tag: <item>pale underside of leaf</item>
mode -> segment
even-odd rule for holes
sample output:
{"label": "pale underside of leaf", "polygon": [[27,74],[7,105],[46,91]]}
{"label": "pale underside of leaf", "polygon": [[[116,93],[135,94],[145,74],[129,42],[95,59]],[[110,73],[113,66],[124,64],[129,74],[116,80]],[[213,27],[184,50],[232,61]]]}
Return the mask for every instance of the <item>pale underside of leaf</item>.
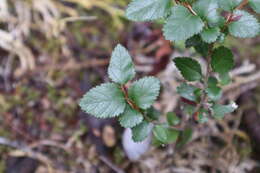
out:
{"label": "pale underside of leaf", "polygon": [[218,11],[219,5],[218,7],[218,2],[215,0],[199,0],[195,2],[193,6],[194,11],[203,19],[205,20],[211,25],[216,26],[214,25],[219,25],[221,21],[221,18]]}
{"label": "pale underside of leaf", "polygon": [[243,0],[218,0],[219,6],[223,9],[227,11],[231,11],[240,4]]}
{"label": "pale underside of leaf", "polygon": [[157,78],[153,77],[145,77],[137,81],[135,81],[129,89],[129,96],[132,101],[139,107],[143,109],[146,109],[150,107],[154,102],[158,96],[159,94],[160,86],[160,82]]}
{"label": "pale underside of leaf", "polygon": [[101,118],[115,117],[119,115],[124,111],[126,104],[124,96],[118,85],[111,83],[106,83],[92,89],[84,95],[79,104],[82,110],[96,117]]}
{"label": "pale underside of leaf", "polygon": [[122,126],[126,128],[131,128],[139,124],[143,121],[143,117],[141,113],[133,109],[129,106],[127,104],[127,106],[123,114],[119,116],[119,121]]}
{"label": "pale underside of leaf", "polygon": [[128,52],[124,47],[119,44],[120,45],[117,45],[112,54],[112,55],[109,66],[108,71],[109,76],[111,79],[113,81],[120,84],[124,84],[135,77],[135,71],[133,63],[131,57]]}
{"label": "pale underside of leaf", "polygon": [[201,37],[203,41],[207,42],[205,43],[210,43],[215,42],[220,34],[220,29],[218,28],[211,28],[207,29],[204,29],[200,34]]}
{"label": "pale underside of leaf", "polygon": [[148,21],[162,18],[166,16],[170,11],[171,4],[171,0],[133,0],[129,5],[126,11],[126,15],[128,19],[135,21]]}
{"label": "pale underside of leaf", "polygon": [[260,13],[260,0],[249,0],[249,4],[256,13]]}
{"label": "pale underside of leaf", "polygon": [[201,20],[199,16],[195,16],[184,7],[179,5],[175,5],[177,6],[173,7],[171,16],[167,19],[166,23],[163,28],[165,38],[168,40],[172,41],[176,41],[185,40],[200,32],[203,28],[204,24],[202,20]]}
{"label": "pale underside of leaf", "polygon": [[240,19],[229,24],[228,28],[231,35],[236,36],[234,37],[247,38],[254,37],[259,34],[260,30],[260,26],[256,18],[247,12],[245,11],[237,10],[234,12],[234,16],[240,16]]}

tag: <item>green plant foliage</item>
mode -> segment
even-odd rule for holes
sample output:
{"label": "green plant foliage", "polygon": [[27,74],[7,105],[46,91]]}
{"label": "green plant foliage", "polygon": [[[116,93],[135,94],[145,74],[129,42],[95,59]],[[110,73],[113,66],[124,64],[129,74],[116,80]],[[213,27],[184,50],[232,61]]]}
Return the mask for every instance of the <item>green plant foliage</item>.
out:
{"label": "green plant foliage", "polygon": [[129,80],[133,79],[135,75],[135,71],[133,63],[131,58],[128,52],[124,47],[119,44],[120,45],[117,45],[112,54],[112,55],[109,66],[108,71],[109,76],[111,79],[113,81],[120,84],[124,84],[128,82]]}
{"label": "green plant foliage", "polygon": [[79,104],[82,110],[83,110],[87,113],[94,115],[95,117],[102,118],[106,118],[118,116],[124,111],[126,105],[124,96],[118,85],[111,83],[106,83],[92,89],[87,93],[84,95]]}
{"label": "green plant foliage", "polygon": [[176,57],[178,58],[174,58],[174,60],[173,60],[176,66],[181,73],[184,78],[189,81],[196,81],[200,80],[202,76],[201,67],[199,63],[195,60],[191,58],[187,57]]}
{"label": "green plant foliage", "polygon": [[139,142],[143,141],[146,137],[148,137],[152,130],[153,129],[153,125],[150,123],[146,121],[143,121],[143,122],[136,126],[132,128],[132,135],[133,135],[132,137],[135,142]]}
{"label": "green plant foliage", "polygon": [[126,128],[131,128],[139,124],[143,121],[143,117],[141,113],[133,109],[129,106],[127,104],[127,106],[123,114],[119,117],[119,121],[121,125],[122,126]]}
{"label": "green plant foliage", "polygon": [[218,0],[219,5],[223,10],[230,11],[234,10],[242,1],[243,0]]}
{"label": "green plant foliage", "polygon": [[220,83],[220,84],[224,86],[224,85],[228,85],[231,81],[231,79],[228,73],[223,73],[225,74],[221,74],[219,75]]}
{"label": "green plant foliage", "polygon": [[194,11],[204,20],[206,20],[209,24],[211,26],[217,26],[223,24],[224,22],[223,18],[219,15],[218,6],[218,1],[216,0],[199,0],[195,2],[193,6]]}
{"label": "green plant foliage", "polygon": [[259,35],[260,27],[260,26],[257,20],[252,15],[245,11],[240,10],[236,10],[234,13],[235,16],[242,17],[237,21],[231,22],[228,27],[230,34],[236,37],[244,38],[255,37],[258,33]]}
{"label": "green plant foliage", "polygon": [[175,126],[179,124],[180,122],[180,118],[173,112],[168,112],[167,115],[167,121],[170,126]]}
{"label": "green plant foliage", "polygon": [[222,95],[222,91],[220,87],[212,85],[213,86],[209,86],[206,90],[207,93],[209,98],[214,101],[216,101],[220,99]]}
{"label": "green plant foliage", "polygon": [[178,148],[182,147],[186,144],[191,140],[193,134],[193,130],[191,128],[188,128],[184,129],[180,134],[180,138],[178,139],[176,147]]}
{"label": "green plant foliage", "polygon": [[201,37],[204,42],[209,43],[215,42],[220,34],[220,29],[217,27],[213,28],[208,28],[203,30],[200,34]]}
{"label": "green plant foliage", "polygon": [[249,0],[249,4],[255,12],[260,13],[260,0]]}
{"label": "green plant foliage", "polygon": [[158,120],[161,113],[153,107],[151,107],[146,110],[146,115],[149,119],[154,120]]}
{"label": "green plant foliage", "polygon": [[156,138],[160,141],[164,143],[168,142],[167,141],[167,128],[162,125],[156,125],[153,130],[153,133]]}
{"label": "green plant foliage", "polygon": [[[82,110],[96,117],[102,118],[117,117],[120,124],[126,128],[131,128],[132,132],[132,137],[135,142],[141,142],[153,132],[155,138],[158,144],[166,144],[177,141],[176,148],[181,147],[191,140],[192,136],[193,121],[200,123],[205,123],[211,118],[221,119],[227,114],[233,112],[238,106],[233,102],[227,105],[222,105],[218,103],[222,95],[222,86],[229,84],[232,80],[229,74],[230,70],[234,67],[234,58],[231,50],[222,46],[226,37],[230,35],[242,38],[249,37],[253,37],[259,34],[260,30],[259,24],[256,18],[248,12],[241,10],[245,5],[249,5],[252,9],[259,13],[260,5],[260,0],[251,0],[247,1],[237,0],[179,0],[174,3],[170,0],[132,0],[127,9],[126,14],[127,18],[134,21],[148,21],[160,19],[164,22],[163,30],[163,34],[167,40],[174,41],[185,41],[186,48],[194,48],[196,52],[204,58],[206,65],[204,70],[198,61],[193,57],[177,57],[172,60],[185,81],[177,87],[177,93],[181,96],[181,100],[183,115],[189,115],[188,120],[179,118],[173,111],[166,114],[167,122],[160,122],[158,117],[162,114],[152,106],[159,95],[160,87],[160,81],[154,77],[144,77],[136,81],[132,82],[136,73],[132,59],[128,51],[121,44],[117,45],[112,53],[108,69],[108,74],[113,83],[108,83],[102,84],[90,90],[84,95],[79,104]],[[177,128],[184,129],[183,131],[175,130]]]}
{"label": "green plant foliage", "polygon": [[158,97],[160,88],[160,82],[157,78],[151,77],[146,77],[134,82],[129,89],[129,96],[133,101],[136,105],[143,109],[146,109],[150,107],[154,102],[157,97]]}
{"label": "green plant foliage", "polygon": [[191,101],[197,101],[197,96],[195,94],[195,90],[196,92],[197,88],[191,85],[184,83],[181,84],[181,85],[177,87],[177,93],[181,95],[182,97],[187,99]]}
{"label": "green plant foliage", "polygon": [[234,64],[233,55],[230,49],[226,48],[222,46],[213,51],[211,65],[213,70],[218,73],[221,74],[225,74],[227,73],[233,68]]}
{"label": "green plant foliage", "polygon": [[208,49],[209,47],[208,43],[202,41],[201,37],[198,35],[196,35],[186,40],[185,43],[186,48],[194,47],[195,50],[204,57],[206,57],[208,53]]}
{"label": "green plant foliage", "polygon": [[133,21],[148,21],[162,18],[169,14],[171,6],[171,0],[133,0],[129,5],[126,11],[126,14],[127,18]]}
{"label": "green plant foliage", "polygon": [[154,135],[161,143],[166,144],[174,142],[177,140],[179,133],[179,131],[172,129],[168,128],[167,126],[161,125],[156,125],[153,130],[153,133]]}
{"label": "green plant foliage", "polygon": [[222,95],[222,91],[220,87],[217,86],[218,82],[216,78],[214,77],[210,77],[208,81],[208,86],[206,90],[207,93],[209,98],[214,101],[216,101],[220,99]]}
{"label": "green plant foliage", "polygon": [[166,20],[166,23],[163,28],[165,38],[168,40],[172,41],[176,41],[185,40],[202,31],[204,24],[200,17],[194,15],[188,10],[184,7],[179,5],[177,5],[173,7],[171,16]]}
{"label": "green plant foliage", "polygon": [[222,119],[225,115],[226,114],[231,113],[237,109],[237,105],[233,102],[228,105],[224,105],[216,104],[212,106],[211,110],[213,114],[213,118],[214,117],[217,119]]}

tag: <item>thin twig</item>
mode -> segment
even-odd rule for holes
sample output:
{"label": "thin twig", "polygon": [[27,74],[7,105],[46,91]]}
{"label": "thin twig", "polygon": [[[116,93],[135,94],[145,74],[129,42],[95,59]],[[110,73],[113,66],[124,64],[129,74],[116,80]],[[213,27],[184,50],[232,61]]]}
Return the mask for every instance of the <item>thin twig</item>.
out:
{"label": "thin twig", "polygon": [[196,107],[194,112],[197,113],[199,110],[207,100],[208,99],[207,94],[205,90],[207,89],[208,85],[208,80],[211,73],[211,66],[210,68],[212,53],[214,45],[215,44],[210,44],[209,47],[208,55],[206,59],[207,61],[207,70],[205,76],[203,80],[203,91],[202,95],[201,99],[202,98],[200,102]]}
{"label": "thin twig", "polygon": [[236,10],[240,10],[245,6],[248,4],[249,0],[243,0],[240,4],[240,5],[236,7]]}
{"label": "thin twig", "polygon": [[24,155],[25,155],[29,157],[33,158],[43,163],[47,166],[48,170],[49,173],[50,173],[54,172],[52,166],[51,162],[48,157],[47,157],[40,153],[34,151],[28,147],[27,147],[23,144],[13,141],[11,141],[8,139],[1,137],[0,138],[0,145],[3,145],[17,149],[17,150],[10,153],[13,155],[19,156]]}
{"label": "thin twig", "polygon": [[113,164],[108,158],[104,156],[101,156],[99,157],[102,162],[103,162],[108,166],[114,171],[117,173],[125,173],[122,169]]}

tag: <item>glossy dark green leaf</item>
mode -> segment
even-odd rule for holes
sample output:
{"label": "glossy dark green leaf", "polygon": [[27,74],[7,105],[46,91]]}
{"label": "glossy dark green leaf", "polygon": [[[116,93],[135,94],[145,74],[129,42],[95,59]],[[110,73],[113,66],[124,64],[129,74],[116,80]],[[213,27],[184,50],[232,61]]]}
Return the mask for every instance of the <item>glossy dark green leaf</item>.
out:
{"label": "glossy dark green leaf", "polygon": [[199,63],[195,60],[191,58],[187,57],[176,57],[178,58],[174,58],[173,60],[176,66],[184,78],[189,81],[196,81],[200,80],[202,76],[201,67]]}
{"label": "glossy dark green leaf", "polygon": [[222,46],[214,50],[212,56],[211,66],[214,71],[220,74],[224,74],[228,72],[233,68],[234,64],[233,55],[230,49]]}
{"label": "glossy dark green leaf", "polygon": [[158,120],[161,113],[156,109],[152,106],[153,107],[148,108],[146,111],[146,115],[149,119],[154,120]]}
{"label": "glossy dark green leaf", "polygon": [[181,132],[180,135],[179,139],[178,139],[176,147],[179,148],[184,146],[185,145],[192,139],[193,131],[191,128],[185,128],[187,129],[183,129],[185,130]]}
{"label": "glossy dark green leaf", "polygon": [[208,43],[202,41],[201,37],[198,35],[196,35],[186,40],[185,44],[186,48],[194,47],[195,50],[204,57],[206,57],[208,53],[209,45]]}

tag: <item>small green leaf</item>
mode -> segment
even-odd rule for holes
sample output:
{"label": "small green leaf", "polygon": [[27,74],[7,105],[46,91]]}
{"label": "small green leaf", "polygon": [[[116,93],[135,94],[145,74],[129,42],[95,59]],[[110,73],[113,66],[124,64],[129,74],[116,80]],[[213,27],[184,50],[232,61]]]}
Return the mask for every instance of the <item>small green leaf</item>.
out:
{"label": "small green leaf", "polygon": [[122,45],[118,44],[114,50],[112,54],[112,55],[109,66],[108,71],[109,76],[111,79],[113,81],[120,84],[124,84],[128,82],[129,80],[133,79],[135,75],[135,71],[133,63],[131,57],[128,52]]}
{"label": "small green leaf", "polygon": [[214,28],[208,28],[203,30],[200,34],[201,37],[203,41],[208,42],[206,43],[211,43],[216,41],[220,33],[220,29],[216,27]]}
{"label": "small green leaf", "polygon": [[172,129],[169,128],[169,127],[162,125],[156,125],[153,130],[153,133],[156,139],[157,139],[164,144],[166,144],[174,142],[177,140],[179,133],[179,131]]}
{"label": "small green leaf", "polygon": [[129,128],[131,128],[139,124],[143,121],[143,117],[141,113],[133,109],[129,106],[127,105],[125,110],[123,114],[119,116],[119,121],[122,127]]}
{"label": "small green leaf", "polygon": [[176,142],[177,138],[178,139],[180,132],[176,130],[168,128],[167,133],[167,143],[171,143]]}
{"label": "small green leaf", "polygon": [[156,125],[153,129],[153,133],[156,138],[160,141],[164,143],[168,142],[167,141],[167,129],[162,125]]}
{"label": "small green leaf", "polygon": [[132,138],[135,142],[139,142],[143,141],[146,137],[148,137],[152,130],[153,126],[152,124],[146,121],[143,121],[143,122],[132,128]]}
{"label": "small green leaf", "polygon": [[158,120],[161,113],[153,107],[151,107],[147,109],[146,112],[146,116],[152,120]]}
{"label": "small green leaf", "polygon": [[193,8],[194,10],[200,17],[208,22],[210,26],[219,26],[221,23],[222,19],[220,15],[219,14],[218,8],[218,4],[217,0],[198,0],[194,3]]}
{"label": "small green leaf", "polygon": [[231,22],[228,26],[228,27],[230,34],[236,37],[244,38],[248,37],[246,38],[254,37],[259,34],[260,28],[260,26],[256,18],[247,12],[246,11],[236,10],[233,15],[238,17],[241,16],[239,20],[237,21]]}
{"label": "small green leaf", "polygon": [[206,57],[208,53],[209,45],[208,43],[202,41],[201,37],[198,35],[196,35],[186,40],[185,44],[186,48],[194,47],[195,50],[203,56]]}
{"label": "small green leaf", "polygon": [[183,110],[184,114],[191,115],[189,116],[193,115],[196,107],[188,104],[186,104],[185,106],[184,104]]}
{"label": "small green leaf", "polygon": [[206,115],[207,111],[204,109],[200,109],[202,110],[199,110],[198,118],[198,122],[200,123],[204,123],[208,122],[208,117]]}
{"label": "small green leaf", "polygon": [[217,42],[222,43],[220,44],[224,43],[226,36],[224,33],[220,33],[220,34],[217,39]]}
{"label": "small green leaf", "polygon": [[132,101],[138,106],[143,109],[146,109],[150,107],[154,102],[158,96],[159,94],[160,86],[160,82],[157,78],[153,77],[145,77],[137,81],[135,81],[129,89],[129,96]]}
{"label": "small green leaf", "polygon": [[196,101],[197,99],[196,95],[194,93],[197,88],[191,85],[185,84],[187,83],[182,83],[181,85],[177,87],[177,93],[181,95],[183,97],[191,101]]}
{"label": "small green leaf", "polygon": [[203,28],[204,24],[200,17],[198,16],[193,15],[189,10],[182,6],[178,5],[177,5],[172,8],[172,12],[171,16],[167,19],[166,23],[163,28],[165,38],[168,40],[172,41],[176,41],[185,40],[200,32]]}
{"label": "small green leaf", "polygon": [[220,74],[219,76],[221,86],[222,85],[228,85],[231,81],[231,79],[228,73],[223,73],[225,74]]}
{"label": "small green leaf", "polygon": [[173,60],[176,66],[181,73],[184,78],[189,81],[196,81],[200,80],[202,76],[201,67],[199,63],[195,60],[191,58],[185,57],[176,57],[178,58],[174,58]]}
{"label": "small green leaf", "polygon": [[228,72],[233,68],[234,64],[233,55],[230,49],[226,48],[222,46],[213,51],[211,65],[214,71],[219,73],[220,74],[224,74]]}
{"label": "small green leaf", "polygon": [[208,80],[208,86],[216,86],[218,84],[218,80],[214,77],[210,76]]}
{"label": "small green leaf", "polygon": [[162,18],[169,14],[171,9],[171,0],[133,0],[129,5],[126,11],[126,14],[127,18],[133,21],[148,21]]}
{"label": "small green leaf", "polygon": [[119,115],[124,111],[126,104],[124,96],[118,85],[111,83],[106,83],[92,89],[83,96],[79,103],[81,109],[87,113],[94,115],[95,117],[102,118],[115,117]]}
{"label": "small green leaf", "polygon": [[230,113],[237,109],[237,104],[233,102],[228,105],[223,105],[217,104],[213,105],[213,107],[211,109],[213,116],[214,117],[217,119],[222,119],[225,115],[226,114]]}
{"label": "small green leaf", "polygon": [[187,128],[179,134],[181,135],[180,136],[177,143],[176,147],[178,148],[182,147],[188,143],[192,138],[193,130],[191,128]]}
{"label": "small green leaf", "polygon": [[222,93],[221,88],[217,86],[218,81],[217,80],[216,78],[212,77],[210,77],[208,81],[208,88],[206,90],[207,93],[209,98],[213,101],[216,101],[220,99],[222,95]]}
{"label": "small green leaf", "polygon": [[234,10],[236,6],[237,7],[242,1],[243,0],[218,0],[218,1],[220,8],[224,9],[222,10],[230,11]]}
{"label": "small green leaf", "polygon": [[174,126],[179,124],[180,122],[180,118],[173,112],[168,112],[167,115],[167,121],[170,126]]}
{"label": "small green leaf", "polygon": [[260,0],[249,0],[249,4],[253,10],[257,13],[260,13]]}
{"label": "small green leaf", "polygon": [[222,95],[222,91],[220,87],[214,86],[209,86],[206,90],[207,93],[209,98],[214,101],[216,101],[220,99]]}

